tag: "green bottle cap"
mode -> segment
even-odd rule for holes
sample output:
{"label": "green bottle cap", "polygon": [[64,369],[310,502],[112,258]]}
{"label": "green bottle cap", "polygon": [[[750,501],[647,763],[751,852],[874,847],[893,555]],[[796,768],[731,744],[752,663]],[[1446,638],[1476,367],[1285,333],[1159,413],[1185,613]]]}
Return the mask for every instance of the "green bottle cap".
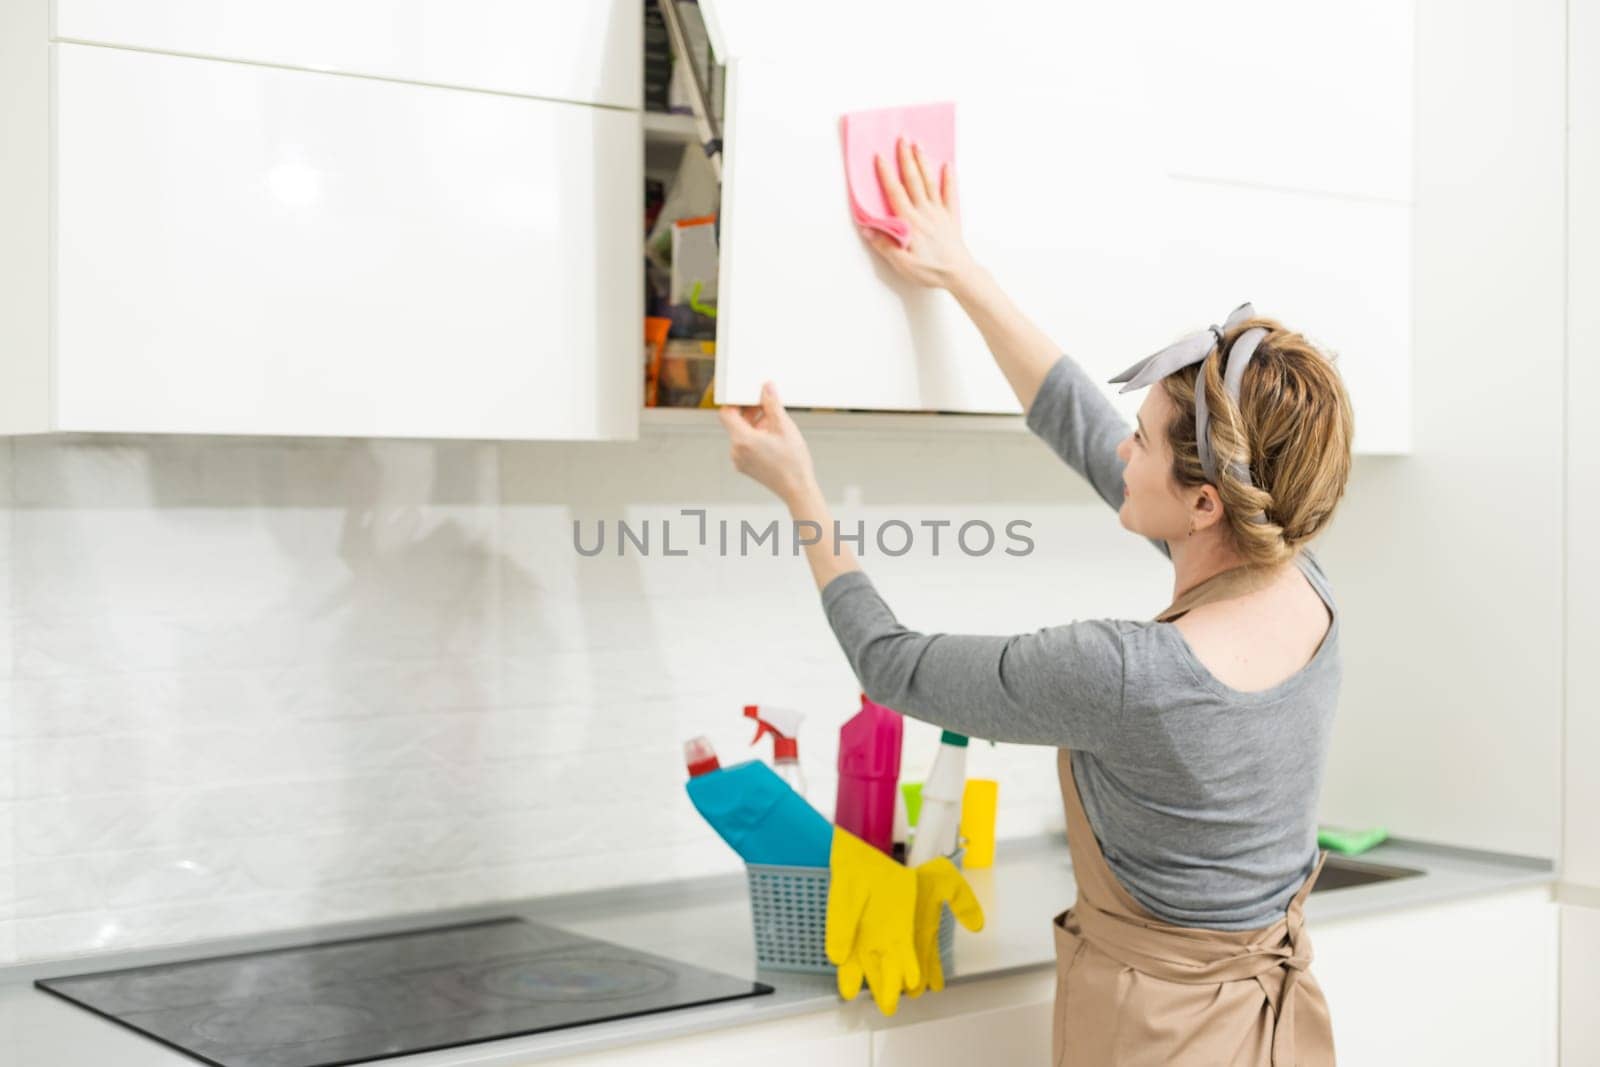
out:
{"label": "green bottle cap", "polygon": [[969,740],[965,735],[961,735],[948,730],[944,730],[941,736],[940,743],[946,745],[950,745],[958,747],[967,747]]}

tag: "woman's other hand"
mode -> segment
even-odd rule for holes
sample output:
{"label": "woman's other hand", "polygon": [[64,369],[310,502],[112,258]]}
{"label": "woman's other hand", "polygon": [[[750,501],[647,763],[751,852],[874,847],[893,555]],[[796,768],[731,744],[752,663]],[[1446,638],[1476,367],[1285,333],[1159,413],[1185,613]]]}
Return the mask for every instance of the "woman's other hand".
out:
{"label": "woman's other hand", "polygon": [[909,226],[909,247],[902,249],[896,241],[877,231],[862,227],[863,238],[901,276],[918,285],[947,288],[975,266],[961,235],[958,200],[953,169],[947,163],[935,175],[917,145],[898,140],[895,164],[875,155],[878,177],[892,212]]}
{"label": "woman's other hand", "polygon": [[815,484],[814,469],[808,447],[798,427],[783,408],[773,383],[763,384],[760,407],[721,406],[717,412],[730,438],[730,456],[737,470],[762,484],[787,504],[791,504]]}

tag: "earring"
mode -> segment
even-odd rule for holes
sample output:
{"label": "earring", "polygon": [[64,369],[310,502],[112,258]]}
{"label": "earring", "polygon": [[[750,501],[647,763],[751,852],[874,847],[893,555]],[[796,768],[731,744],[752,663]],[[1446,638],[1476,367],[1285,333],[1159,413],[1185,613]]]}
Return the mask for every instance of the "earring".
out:
{"label": "earring", "polygon": [[1186,537],[1191,538],[1195,532],[1195,520],[1191,519]]}

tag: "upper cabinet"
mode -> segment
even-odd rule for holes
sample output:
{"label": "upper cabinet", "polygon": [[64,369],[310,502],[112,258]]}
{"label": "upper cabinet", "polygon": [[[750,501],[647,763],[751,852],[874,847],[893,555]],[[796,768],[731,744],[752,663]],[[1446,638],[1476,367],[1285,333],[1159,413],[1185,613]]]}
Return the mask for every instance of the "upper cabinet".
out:
{"label": "upper cabinet", "polygon": [[829,0],[810,5],[804,25],[750,0],[705,0],[713,39],[729,66],[718,337],[718,401],[749,404],[769,377],[795,405],[900,410],[1015,412],[1018,407],[977,332],[948,295],[901,283],[863,244],[849,215],[837,120],[846,111],[938,100],[957,102],[958,183],[967,244],[1026,314],[1102,380],[1183,333],[1217,322],[1242,300],[1310,336],[1336,357],[1356,405],[1359,451],[1392,452],[1409,448],[1412,16],[1410,5],[1371,0],[1314,11],[1239,0],[1198,10],[1177,0],[1116,5],[1042,5],[1013,0],[987,5],[980,21],[947,0],[919,5],[916,20]]}
{"label": "upper cabinet", "polygon": [[1167,186],[1161,202],[1175,292],[1197,295],[1204,303],[1189,314],[1220,316],[1241,298],[1303,332],[1334,354],[1356,408],[1356,449],[1369,454],[1409,451],[1414,112],[1414,5],[1371,0],[1318,9],[1259,0],[1231,0],[1225,5],[1161,4],[1159,68],[1173,72],[1200,55],[1211,58],[1182,91],[1168,90],[1156,129]]}
{"label": "upper cabinet", "polygon": [[[89,431],[628,440],[638,434],[642,388],[643,9],[635,0],[4,0],[0,19],[0,432]],[[1241,0],[1202,7],[1176,0],[1057,4],[924,0],[915,7],[817,0],[796,11],[764,0],[701,0],[709,35],[727,71],[717,290],[716,400],[751,403],[767,378],[797,407],[1015,413],[1018,405],[975,328],[948,294],[904,284],[861,241],[848,210],[838,119],[848,110],[953,100],[965,239],[1022,311],[1100,379],[1247,300],[1336,352],[1356,405],[1359,450],[1404,451],[1410,443],[1411,5],[1352,0],[1334,11]]]}
{"label": "upper cabinet", "polygon": [[57,57],[55,336],[57,429],[360,436],[601,438],[633,436],[638,409],[639,235],[636,216],[618,209],[638,200],[641,143],[638,113],[539,100],[85,46],[60,45]]}
{"label": "upper cabinet", "polygon": [[[0,21],[18,91],[0,122],[8,166],[0,223],[24,239],[0,245],[0,276],[20,282],[15,319],[0,326],[1,433],[53,431],[590,440],[636,438],[640,405],[641,236],[638,209],[642,176],[637,3],[558,5],[463,3],[328,4],[312,18],[310,4],[124,2],[115,5],[62,0],[58,29],[138,48],[49,40],[43,22]],[[261,46],[248,63],[203,57],[240,33]],[[400,74],[432,81],[496,81],[495,92],[399,80]],[[601,61],[631,38],[630,64]],[[373,77],[301,69],[339,63]],[[598,96],[628,108],[573,102]],[[216,48],[193,35],[216,32]]]}
{"label": "upper cabinet", "polygon": [[628,109],[640,108],[642,23],[637,0],[175,0],[56,0],[55,33],[58,39],[487,90]]}

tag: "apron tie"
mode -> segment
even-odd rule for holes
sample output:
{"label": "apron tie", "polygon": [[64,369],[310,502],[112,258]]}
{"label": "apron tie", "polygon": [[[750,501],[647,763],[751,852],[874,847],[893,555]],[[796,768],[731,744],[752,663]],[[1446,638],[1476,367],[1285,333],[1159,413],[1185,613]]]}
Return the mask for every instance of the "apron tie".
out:
{"label": "apron tie", "polygon": [[1295,1017],[1296,988],[1300,977],[1311,968],[1312,950],[1298,899],[1291,905],[1288,914],[1248,945],[1229,945],[1185,932],[1185,928],[1136,919],[1099,908],[1082,897],[1063,917],[1066,926],[1097,950],[1130,969],[1162,981],[1200,986],[1253,979],[1260,987],[1273,1020],[1271,1050],[1273,1067],[1292,1067],[1296,1060]]}
{"label": "apron tie", "polygon": [[1295,1019],[1296,987],[1301,975],[1308,971],[1312,960],[1312,952],[1309,940],[1304,934],[1304,919],[1299,907],[1294,906],[1286,922],[1286,932],[1291,952],[1282,962],[1283,978],[1276,998],[1270,984],[1258,976],[1257,980],[1268,1000],[1269,1008],[1274,1012],[1274,1024],[1271,1050],[1273,1067],[1291,1067],[1296,1060]]}

